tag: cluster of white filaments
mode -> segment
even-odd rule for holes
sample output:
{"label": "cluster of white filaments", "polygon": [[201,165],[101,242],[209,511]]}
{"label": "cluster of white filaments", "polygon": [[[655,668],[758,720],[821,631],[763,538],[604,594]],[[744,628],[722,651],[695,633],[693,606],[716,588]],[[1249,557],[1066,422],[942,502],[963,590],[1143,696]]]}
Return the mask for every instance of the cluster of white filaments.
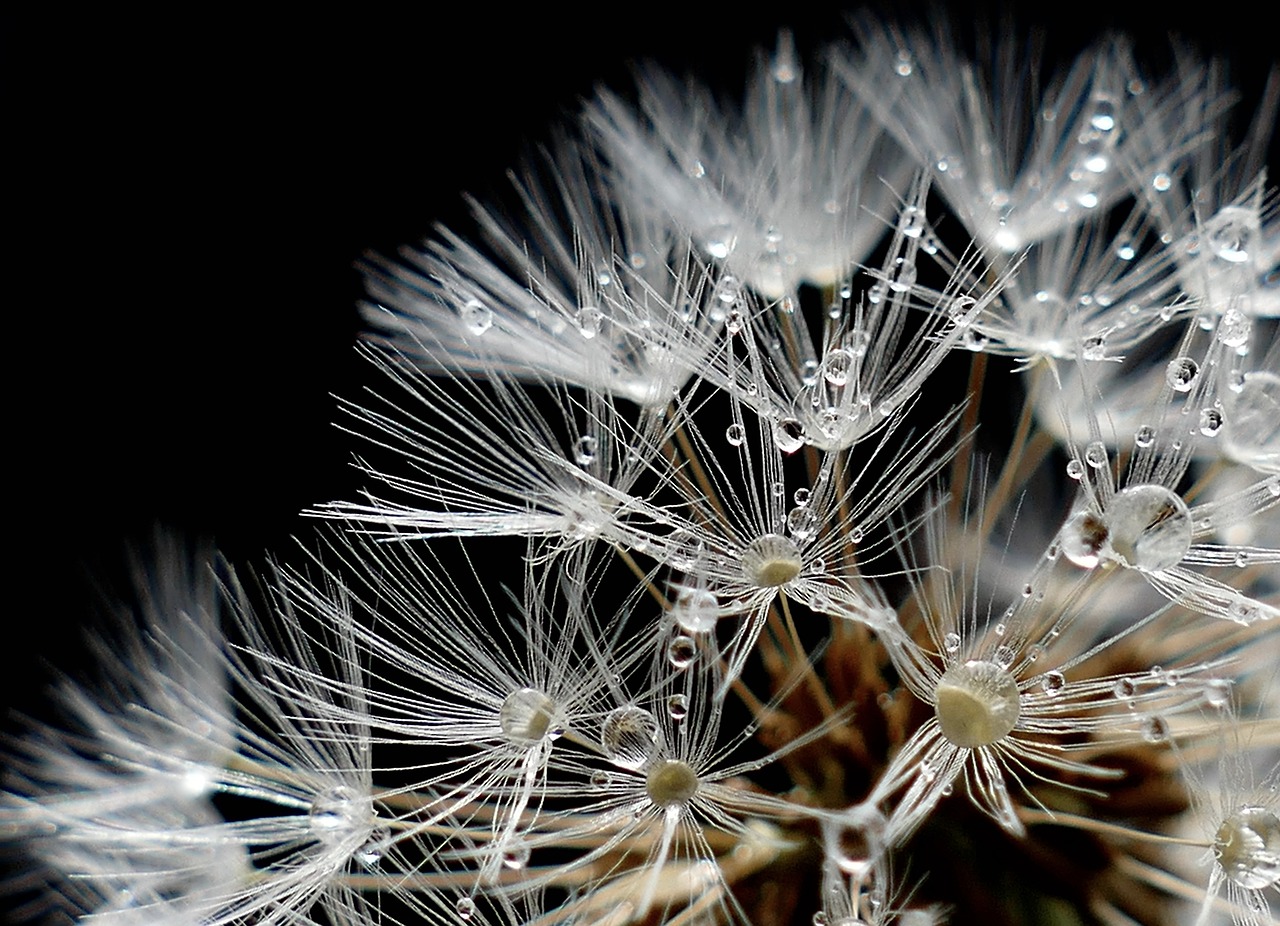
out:
{"label": "cluster of white filaments", "polygon": [[[1262,926],[1280,891],[1280,772],[1244,774],[1276,741],[1274,691],[1261,679],[1280,642],[1280,310],[1275,286],[1280,226],[1254,136],[1224,165],[1216,154],[1230,95],[1216,67],[1181,59],[1169,78],[1144,76],[1126,38],[1099,40],[1057,75],[1026,77],[1027,47],[1001,40],[998,61],[975,60],[947,38],[856,18],[857,43],[805,64],[787,32],[758,62],[740,107],[644,65],[636,104],[605,90],[512,179],[510,204],[471,203],[472,234],[440,229],[424,247],[364,260],[370,333],[360,350],[380,385],[342,407],[369,489],[307,513],[330,522],[253,590],[223,563],[198,568],[164,547],[118,640],[98,644],[105,684],[63,683],[54,697],[70,726],[40,723],[13,745],[0,825],[32,862],[24,877],[65,908],[103,923],[580,926],[812,921],[827,926],[1033,921],[1167,924],[1188,899],[1208,921]],[[1074,876],[1066,887],[1023,876],[1031,863]],[[1204,831],[1172,836],[1188,805]],[[1205,764],[1225,768],[1216,793]]]}

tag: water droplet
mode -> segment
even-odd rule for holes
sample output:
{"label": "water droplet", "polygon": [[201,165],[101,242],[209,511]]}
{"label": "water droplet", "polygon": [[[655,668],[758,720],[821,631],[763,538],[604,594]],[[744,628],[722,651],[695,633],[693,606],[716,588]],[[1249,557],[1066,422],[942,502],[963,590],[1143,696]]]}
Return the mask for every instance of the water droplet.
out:
{"label": "water droplet", "polygon": [[527,845],[516,843],[503,850],[501,857],[502,865],[508,869],[517,870],[523,869],[527,864],[531,855],[531,851]]}
{"label": "water droplet", "polygon": [[468,920],[476,913],[476,903],[471,897],[461,897],[456,901],[455,908],[457,915],[464,920]]}
{"label": "water droplet", "polygon": [[1109,133],[1115,129],[1117,121],[1117,111],[1115,101],[1108,96],[1099,95],[1093,99],[1093,111],[1090,117],[1090,126],[1095,130],[1101,133]]}
{"label": "water droplet", "polygon": [[586,339],[594,339],[599,333],[604,315],[598,308],[586,306],[579,309],[575,318],[578,330],[582,337]]}
{"label": "water droplet", "polygon": [[1146,572],[1166,570],[1173,567],[1183,559],[1192,544],[1193,526],[1188,508],[1180,496],[1164,486],[1148,484],[1128,487],[1117,493],[1107,504],[1105,518],[1109,534],[1108,540],[1110,556],[1125,565]]}
{"label": "water droplet", "polygon": [[1086,462],[1093,468],[1098,469],[1105,467],[1108,462],[1108,454],[1105,445],[1100,442],[1096,441],[1090,443],[1087,447],[1085,453]]}
{"label": "water droplet", "polygon": [[690,636],[678,635],[671,640],[667,649],[668,660],[673,667],[680,670],[684,670],[695,660],[697,653],[696,643]]}
{"label": "water droplet", "polygon": [[1150,743],[1161,743],[1168,739],[1169,732],[1167,724],[1161,717],[1153,716],[1145,719],[1142,724],[1142,733],[1144,740]]}
{"label": "water droplet", "polygon": [[1140,448],[1145,448],[1149,447],[1154,443],[1155,437],[1155,431],[1150,425],[1141,425],[1135,433],[1134,441],[1136,446]]}
{"label": "water droplet", "polygon": [[667,703],[668,711],[672,719],[677,723],[683,721],[687,716],[689,709],[689,702],[687,696],[683,694],[676,694],[669,697]]}
{"label": "water droplet", "polygon": [[1001,668],[1006,670],[1012,665],[1016,658],[1016,652],[1013,647],[1006,645],[1002,645],[996,648],[994,656],[994,662]]}
{"label": "water droplet", "polygon": [[728,426],[725,433],[726,439],[729,444],[734,447],[738,447],[743,444],[745,436],[745,430],[743,425],[739,423],[735,423]]}
{"label": "water droplet", "polygon": [[856,328],[850,331],[845,339],[846,349],[852,356],[857,357],[865,356],[868,351],[870,344],[870,336],[864,329]]}
{"label": "water droplet", "polygon": [[465,328],[473,335],[482,335],[493,326],[493,313],[489,308],[477,300],[471,299],[464,304],[460,311],[460,318]]}
{"label": "water droplet", "polygon": [[1132,679],[1122,678],[1115,682],[1113,689],[1113,695],[1118,699],[1127,700],[1133,698],[1138,688]]}
{"label": "water droplet", "polygon": [[906,236],[912,238],[919,238],[924,229],[924,218],[922,210],[914,204],[908,204],[903,209],[899,218],[899,229]]}
{"label": "water droplet", "polygon": [[1132,261],[1136,255],[1136,250],[1130,242],[1125,241],[1116,243],[1116,254],[1121,260],[1128,261]]}
{"label": "water droplet", "polygon": [[1172,183],[1172,179],[1170,175],[1164,172],[1157,172],[1152,179],[1152,186],[1158,192],[1167,192],[1171,187]]}
{"label": "water droplet", "polygon": [[726,259],[736,246],[736,239],[730,226],[724,223],[713,226],[707,234],[705,248],[712,258]]}
{"label": "water droplet", "polygon": [[954,653],[958,651],[961,645],[962,640],[959,634],[953,632],[949,632],[944,636],[943,643],[944,648],[947,653]]}
{"label": "water droplet", "polygon": [[1216,337],[1219,342],[1228,347],[1240,347],[1248,342],[1252,327],[1249,318],[1236,308],[1229,308],[1224,312],[1219,320],[1216,332]]}
{"label": "water droplet", "polygon": [[801,506],[807,505],[810,499],[811,492],[808,488],[801,487],[794,492],[793,497],[796,505]]}
{"label": "water droplet", "polygon": [[963,343],[964,347],[970,351],[977,352],[984,350],[990,342],[989,338],[977,328],[971,327],[964,332]]}
{"label": "water droplet", "polygon": [[587,466],[593,463],[597,459],[598,441],[596,437],[589,435],[583,435],[578,440],[575,446],[575,460],[580,465]]}
{"label": "water droplet", "polygon": [[607,788],[611,781],[611,776],[606,772],[602,770],[596,770],[591,773],[590,779],[590,783],[593,790],[603,790]]}
{"label": "water droplet", "polygon": [[1084,466],[1079,459],[1074,458],[1069,460],[1066,466],[1066,473],[1069,478],[1073,480],[1078,481],[1082,479],[1085,471]]}
{"label": "water droplet", "polygon": [[1082,346],[1082,354],[1084,360],[1091,361],[1101,361],[1105,359],[1106,355],[1106,335],[1092,335],[1083,339]]}
{"label": "water droplet", "polygon": [[1059,537],[1062,551],[1069,561],[1082,568],[1091,569],[1098,565],[1109,534],[1108,526],[1096,513],[1087,510],[1079,512],[1068,519],[1060,530]]}
{"label": "water droplet", "polygon": [[773,427],[774,440],[777,447],[785,453],[794,453],[804,445],[804,430],[802,422],[792,417],[784,417],[775,421]]}
{"label": "water droplet", "polygon": [[499,712],[499,724],[503,732],[510,740],[523,745],[535,743],[560,731],[560,726],[556,721],[557,708],[553,700],[538,690],[526,687],[512,692],[504,701]]}
{"label": "water droplet", "polygon": [[320,792],[312,800],[309,815],[309,825],[313,836],[323,845],[336,846],[348,839],[355,833],[368,826],[373,814],[371,801],[367,798],[363,799],[354,788],[344,785],[337,785]]}
{"label": "water droplet", "polygon": [[725,320],[726,331],[731,335],[736,335],[742,332],[744,324],[744,314],[739,310],[735,308],[726,313]]}
{"label": "water droplet", "polygon": [[627,706],[613,710],[606,718],[602,727],[601,742],[606,757],[614,764],[624,768],[635,770],[645,765],[653,752],[659,735],[659,726],[656,718],[651,712],[635,706]]}
{"label": "water droplet", "polygon": [[1204,696],[1207,704],[1218,709],[1226,708],[1230,704],[1230,700],[1232,684],[1230,680],[1222,679],[1213,679],[1206,683],[1204,689]]}
{"label": "water droplet", "polygon": [[949,319],[958,326],[964,326],[972,323],[977,314],[977,302],[973,297],[962,295],[954,298],[949,305],[947,311]]}
{"label": "water droplet", "polygon": [[1062,672],[1054,670],[1046,673],[1042,680],[1041,685],[1042,689],[1046,695],[1053,696],[1062,691],[1066,684],[1065,677]]}
{"label": "water droplet", "polygon": [[894,68],[896,73],[903,78],[911,75],[913,71],[913,64],[912,57],[908,51],[904,50],[900,50],[897,54]]}
{"label": "water droplet", "polygon": [[1206,408],[1201,410],[1199,418],[1199,429],[1201,434],[1208,437],[1213,437],[1217,435],[1221,429],[1223,424],[1223,417],[1221,411],[1215,408]]}
{"label": "water droplet", "polygon": [[1188,357],[1178,357],[1168,362],[1166,369],[1166,381],[1171,388],[1178,392],[1187,392],[1191,390],[1199,375],[1199,365],[1192,359]]}
{"label": "water droplet", "polygon": [[819,525],[819,515],[812,509],[806,506],[797,506],[788,513],[787,520],[787,525],[792,537],[798,541],[805,541],[814,535]]}
{"label": "water droplet", "polygon": [[1206,238],[1212,252],[1219,258],[1230,263],[1242,263],[1249,260],[1250,252],[1255,246],[1254,239],[1256,235],[1257,217],[1254,211],[1243,207],[1229,206],[1220,210],[1207,224]]}
{"label": "water droplet", "polygon": [[822,362],[822,374],[824,379],[833,386],[842,387],[848,382],[850,373],[855,364],[855,355],[850,349],[836,348],[827,353]]}
{"label": "water droplet", "polygon": [[1227,815],[1215,836],[1214,853],[1218,864],[1227,878],[1246,891],[1257,892],[1245,896],[1257,901],[1252,908],[1260,915],[1245,921],[1263,923],[1269,916],[1269,903],[1261,892],[1280,883],[1280,820],[1274,811],[1260,806],[1244,806]]}
{"label": "water droplet", "polygon": [[704,633],[713,630],[719,617],[719,604],[715,595],[708,590],[693,588],[681,588],[672,609],[672,615],[680,628],[689,633]]}

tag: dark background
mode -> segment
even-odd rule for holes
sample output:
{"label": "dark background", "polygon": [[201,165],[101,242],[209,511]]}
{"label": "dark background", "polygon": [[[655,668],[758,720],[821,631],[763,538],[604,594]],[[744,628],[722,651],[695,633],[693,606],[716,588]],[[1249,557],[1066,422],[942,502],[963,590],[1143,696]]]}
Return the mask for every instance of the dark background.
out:
{"label": "dark background", "polygon": [[[296,512],[317,502],[356,495],[348,441],[333,428],[334,394],[352,395],[366,375],[353,356],[359,279],[351,265],[363,251],[422,239],[437,220],[467,229],[459,193],[499,191],[522,149],[600,83],[626,88],[629,60],[650,57],[729,92],[740,86],[755,46],[771,43],[780,25],[793,27],[802,50],[847,34],[841,7],[772,4],[766,18],[748,18],[726,4],[664,3],[598,4],[586,12],[527,6],[512,14],[488,4],[419,5],[409,14],[352,9],[337,15],[265,16],[214,9],[157,14],[52,14],[4,25],[9,167],[7,192],[10,389],[6,484],[18,504],[10,523],[8,639],[16,657],[2,674],[9,703],[38,711],[49,661],[77,671],[76,632],[104,588],[120,586],[124,550],[163,523],[188,536],[213,537],[233,560],[289,548],[289,536],[311,529]],[[1069,57],[1108,27],[1130,31],[1150,61],[1167,61],[1170,31],[1205,53],[1225,56],[1247,97],[1255,101],[1275,54],[1267,28],[1237,6],[1197,7],[1188,19],[1161,2],[1036,4],[1012,14],[1017,30],[1044,29],[1049,58]],[[895,4],[904,24],[937,17],[927,5]],[[957,23],[974,18],[955,6]]]}

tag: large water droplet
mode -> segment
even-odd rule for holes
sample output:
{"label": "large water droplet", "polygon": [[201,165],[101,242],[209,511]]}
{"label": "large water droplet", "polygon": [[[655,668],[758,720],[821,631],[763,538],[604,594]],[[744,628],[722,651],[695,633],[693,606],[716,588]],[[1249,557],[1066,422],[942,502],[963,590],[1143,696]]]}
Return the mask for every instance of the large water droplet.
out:
{"label": "large water droplet", "polygon": [[556,706],[553,700],[535,688],[523,688],[511,693],[504,701],[499,712],[499,724],[504,734],[511,740],[520,744],[531,744],[545,738],[558,736],[561,730],[556,720]]}
{"label": "large water droplet", "polygon": [[606,757],[614,764],[627,769],[638,769],[647,763],[654,750],[659,734],[659,726],[656,718],[650,711],[634,706],[627,706],[613,710],[606,718],[602,727],[601,742]]}
{"label": "large water droplet", "polygon": [[719,605],[716,596],[708,590],[693,588],[684,588],[679,591],[671,612],[673,618],[682,629],[689,633],[704,633],[713,630],[719,617]]}
{"label": "large water droplet", "polygon": [[774,441],[778,448],[785,453],[794,453],[804,445],[804,428],[802,422],[793,417],[783,417],[775,421],[773,425],[773,433]]}
{"label": "large water droplet", "polygon": [[1238,809],[1226,817],[1215,836],[1214,853],[1225,875],[1236,884],[1247,890],[1258,891],[1280,883],[1280,821],[1275,812],[1259,806],[1246,806]]}
{"label": "large water droplet", "polygon": [[804,541],[813,536],[819,525],[819,515],[812,509],[806,506],[797,506],[788,513],[787,520],[787,525],[792,537],[798,541]]}
{"label": "large water droplet", "polygon": [[671,665],[678,670],[684,670],[695,660],[697,653],[697,647],[695,641],[690,637],[683,635],[678,635],[669,642],[667,651],[668,659]]}
{"label": "large water droplet", "polygon": [[1257,371],[1244,374],[1238,389],[1228,390],[1222,395],[1227,423],[1224,439],[1226,449],[1233,458],[1246,464],[1274,471],[1280,464],[1280,376],[1269,372]]}
{"label": "large water droplet", "polygon": [[1192,544],[1193,524],[1187,505],[1178,494],[1161,485],[1139,485],[1120,490],[1107,504],[1104,516],[1109,533],[1109,555],[1125,565],[1144,571],[1159,571],[1173,567],[1183,559]]}
{"label": "large water droplet", "polygon": [[1098,565],[1109,534],[1107,523],[1093,512],[1088,510],[1079,512],[1068,519],[1060,530],[1059,537],[1061,551],[1072,563],[1083,568],[1092,569]]}
{"label": "large water droplet", "polygon": [[1220,210],[1207,224],[1205,235],[1212,253],[1224,261],[1231,263],[1242,263],[1248,260],[1252,249],[1256,247],[1254,240],[1257,233],[1258,220],[1255,211],[1243,207],[1229,206]]}

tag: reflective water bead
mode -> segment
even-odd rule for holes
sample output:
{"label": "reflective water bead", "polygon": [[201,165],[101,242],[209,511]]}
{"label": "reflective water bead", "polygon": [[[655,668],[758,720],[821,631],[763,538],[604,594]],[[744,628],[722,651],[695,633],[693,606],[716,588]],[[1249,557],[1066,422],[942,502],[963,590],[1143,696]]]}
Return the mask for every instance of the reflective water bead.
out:
{"label": "reflective water bead", "polygon": [[468,920],[473,917],[476,911],[476,903],[471,897],[459,897],[455,904],[455,910],[460,919],[464,920]]}
{"label": "reflective water bead", "polygon": [[627,706],[613,710],[606,718],[602,727],[601,742],[606,757],[616,765],[630,769],[638,769],[647,763],[654,750],[659,734],[659,726],[656,718],[650,711],[634,706]]}
{"label": "reflective water bead", "polygon": [[731,228],[728,224],[717,224],[708,231],[705,246],[707,251],[713,258],[722,259],[727,258],[734,248],[736,241]]}
{"label": "reflective water bead", "polygon": [[1228,347],[1240,347],[1248,341],[1252,327],[1249,318],[1242,312],[1234,308],[1229,308],[1224,312],[1219,320],[1215,336],[1219,342]]}
{"label": "reflective water bead", "polygon": [[1066,475],[1073,480],[1077,481],[1081,480],[1084,474],[1084,467],[1080,460],[1074,458],[1069,460],[1066,466]]}
{"label": "reflective water bead", "polygon": [[683,635],[678,635],[671,640],[667,649],[668,660],[673,667],[680,670],[686,669],[695,660],[697,653],[696,642],[690,637]]}
{"label": "reflective water bead", "polygon": [[688,714],[689,708],[689,701],[686,695],[682,694],[676,694],[669,697],[667,701],[667,705],[669,714],[674,721],[679,722],[683,721]]}
{"label": "reflective water bead", "polygon": [[828,352],[822,362],[822,370],[823,378],[833,386],[842,387],[848,382],[850,373],[855,363],[855,354],[850,350],[839,347]]}
{"label": "reflective water bead", "polygon": [[1226,448],[1234,458],[1247,464],[1274,469],[1280,462],[1280,375],[1264,371],[1244,373],[1238,388],[1227,391],[1222,396],[1227,423],[1227,427],[1224,435]]}
{"label": "reflective water bead", "polygon": [[575,459],[578,464],[585,466],[589,465],[597,459],[598,441],[596,437],[589,435],[583,435],[577,442],[575,446]]}
{"label": "reflective water bead", "polygon": [[1223,417],[1221,412],[1215,408],[1206,408],[1201,410],[1199,418],[1199,429],[1201,434],[1208,437],[1213,437],[1217,435],[1221,429],[1223,424]]}
{"label": "reflective water bead", "polygon": [[854,328],[847,335],[845,339],[845,348],[853,357],[860,357],[866,354],[870,345],[870,336],[866,331],[860,328]]}
{"label": "reflective water bead", "polygon": [[1015,728],[1020,715],[1020,695],[1015,678],[1003,668],[992,662],[975,660],[949,668],[942,676],[935,692],[935,714],[943,735],[953,744],[962,748],[976,748],[990,745],[1004,738]]}
{"label": "reflective water bead", "polygon": [[516,690],[507,696],[499,711],[499,724],[503,732],[510,740],[523,744],[530,744],[541,740],[546,737],[559,735],[560,729],[555,719],[557,710],[555,702],[549,697],[536,689],[527,687]]}
{"label": "reflective water bead", "polygon": [[1102,468],[1106,466],[1108,461],[1107,449],[1103,443],[1096,441],[1090,443],[1087,447],[1085,453],[1085,461],[1092,467],[1096,469]]}
{"label": "reflective water bead", "polygon": [[471,299],[464,304],[460,311],[460,317],[465,328],[473,335],[482,335],[492,327],[493,321],[493,313],[489,308],[477,300]]}
{"label": "reflective water bead", "polygon": [[1166,192],[1172,187],[1172,178],[1168,173],[1162,172],[1157,172],[1152,179],[1152,187],[1158,192]]}
{"label": "reflective water bead", "polygon": [[1066,684],[1065,677],[1062,672],[1054,670],[1046,673],[1041,682],[1041,687],[1045,694],[1052,696],[1057,694],[1062,691]]}
{"label": "reflective water bead", "polygon": [[1119,699],[1131,699],[1136,693],[1137,687],[1134,681],[1128,678],[1122,678],[1113,684],[1113,695]]}
{"label": "reflective water bead", "polygon": [[1188,357],[1179,357],[1169,361],[1166,367],[1166,381],[1171,388],[1178,392],[1189,392],[1194,385],[1199,375],[1199,366],[1196,361]]}
{"label": "reflective water bead", "polygon": [[1257,214],[1251,209],[1235,206],[1227,206],[1222,209],[1209,221],[1206,237],[1213,253],[1219,258],[1230,263],[1242,263],[1248,260],[1253,247],[1258,223]]}
{"label": "reflective water bead", "polygon": [[1153,716],[1145,719],[1142,724],[1142,733],[1144,740],[1150,743],[1160,743],[1167,740],[1169,733],[1167,723],[1161,718],[1157,716]]}
{"label": "reflective water bead", "polygon": [[906,292],[914,285],[917,279],[917,269],[914,263],[905,257],[897,257],[894,262],[894,273],[889,282],[890,289],[895,292]]}
{"label": "reflective water bead", "polygon": [[1090,117],[1090,126],[1100,133],[1109,133],[1115,129],[1117,121],[1117,110],[1115,101],[1108,95],[1100,94],[1093,99],[1093,111]]}
{"label": "reflective water bead", "polygon": [[726,331],[731,335],[737,335],[742,331],[744,323],[744,316],[742,312],[736,308],[731,310],[726,314],[725,321]]}
{"label": "reflective water bead", "polygon": [[924,219],[923,212],[917,205],[909,204],[901,212],[899,223],[899,227],[903,234],[912,238],[917,238],[922,234],[924,227]]}
{"label": "reflective water bead", "polygon": [[527,864],[531,856],[531,851],[527,845],[518,843],[503,850],[501,860],[504,867],[514,870],[523,869]]}
{"label": "reflective water bead", "polygon": [[309,813],[309,823],[312,834],[318,841],[327,846],[338,845],[369,824],[372,814],[372,803],[366,798],[362,798],[354,788],[344,785],[337,785],[318,793],[312,801]]}
{"label": "reflective water bead", "polygon": [[1236,884],[1248,890],[1260,890],[1280,883],[1280,820],[1274,812],[1263,807],[1247,806],[1238,809],[1226,817],[1215,836],[1214,853],[1225,875]]}
{"label": "reflective water bead", "polygon": [[819,524],[819,516],[814,510],[806,506],[797,506],[788,513],[787,520],[787,525],[792,537],[799,541],[803,541],[813,536]]}
{"label": "reflective water bead", "polygon": [[1134,441],[1136,446],[1140,448],[1145,448],[1149,447],[1154,443],[1155,437],[1155,429],[1148,425],[1141,425],[1135,433]]}
{"label": "reflective water bead", "polygon": [[1062,552],[1072,563],[1083,568],[1092,569],[1098,565],[1109,535],[1109,530],[1106,522],[1093,512],[1087,510],[1079,512],[1068,519],[1060,530],[1059,539]]}
{"label": "reflective water bead", "polygon": [[943,645],[947,653],[954,653],[958,651],[962,643],[962,639],[958,633],[950,632],[944,636]]}
{"label": "reflective water bead", "polygon": [[773,432],[774,441],[778,448],[785,453],[794,453],[804,445],[804,430],[802,422],[793,417],[785,417],[774,421]]}
{"label": "reflective water bead", "polygon": [[1105,359],[1106,355],[1106,339],[1105,335],[1093,335],[1085,338],[1082,343],[1082,358],[1088,361],[1100,361]]}
{"label": "reflective water bead", "polygon": [[970,296],[962,295],[954,298],[948,307],[947,313],[951,321],[959,326],[968,325],[975,319],[977,300]]}
{"label": "reflective water bead", "polygon": [[578,330],[582,337],[588,339],[593,339],[599,334],[604,314],[597,308],[587,306],[579,309],[575,317]]}
{"label": "reflective water bead", "polygon": [[1125,565],[1144,571],[1158,571],[1170,568],[1182,561],[1192,544],[1193,524],[1187,505],[1180,496],[1164,486],[1149,484],[1129,487],[1119,492],[1108,502],[1105,517],[1109,535],[1108,539],[1110,555]]}
{"label": "reflective water bead", "polygon": [[739,423],[735,423],[728,426],[725,433],[726,439],[731,446],[738,447],[742,445],[745,437],[745,429],[743,425]]}
{"label": "reflective water bead", "polygon": [[964,347],[970,351],[977,352],[984,350],[990,342],[990,338],[978,329],[970,327],[964,333],[963,343]]}
{"label": "reflective water bead", "polygon": [[711,631],[716,625],[719,615],[719,605],[716,596],[706,589],[685,588],[680,590],[672,609],[672,615],[680,628],[689,633],[702,633]]}
{"label": "reflective water bead", "polygon": [[811,494],[810,489],[802,487],[795,490],[793,494],[793,498],[797,506],[803,506],[808,504]]}

